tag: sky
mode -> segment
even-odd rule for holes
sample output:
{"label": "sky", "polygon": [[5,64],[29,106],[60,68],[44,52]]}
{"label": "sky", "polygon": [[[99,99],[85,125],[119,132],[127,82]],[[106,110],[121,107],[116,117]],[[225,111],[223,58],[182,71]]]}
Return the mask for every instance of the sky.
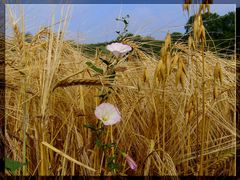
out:
{"label": "sky", "polygon": [[[70,9],[70,14],[67,29],[65,33],[66,35],[66,39],[73,39],[78,42],[83,43],[93,43],[109,41],[116,39],[117,35],[115,31],[123,29],[123,23],[116,21],[115,18],[130,15],[128,32],[145,36],[151,36],[157,39],[163,39],[168,31],[173,32],[185,32],[184,27],[188,19],[188,15],[187,12],[183,12],[181,4],[74,4],[70,5],[50,4],[26,4],[22,5],[10,5],[16,20],[19,20],[19,16],[20,12],[24,12],[25,32],[29,32],[34,33],[38,31],[40,27],[50,25],[54,16],[54,21],[57,22],[61,19],[61,11],[66,12],[68,6]],[[211,12],[217,12],[220,16],[236,9],[235,4],[213,4],[211,7]],[[190,13],[193,13],[197,6],[193,6]],[[6,28],[7,31],[11,29]],[[9,16],[7,15],[7,21]]]}

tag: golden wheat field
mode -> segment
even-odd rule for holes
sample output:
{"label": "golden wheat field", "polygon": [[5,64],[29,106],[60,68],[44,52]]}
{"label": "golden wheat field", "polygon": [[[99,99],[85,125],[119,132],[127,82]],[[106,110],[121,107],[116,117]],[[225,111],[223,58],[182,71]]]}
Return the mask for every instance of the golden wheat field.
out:
{"label": "golden wheat field", "polygon": [[[59,22],[58,32],[53,32],[52,28],[56,22],[52,21],[52,26],[40,29],[29,42],[25,40],[24,31],[24,18],[15,19],[10,7],[7,11],[10,21],[5,25],[14,32],[12,37],[6,37],[6,67],[5,71],[6,81],[5,104],[5,157],[25,164],[14,172],[6,170],[6,175],[42,175],[46,176],[63,175],[96,176],[102,175],[107,176],[113,175],[130,176],[174,176],[203,175],[216,176],[220,175],[231,176],[236,175],[236,136],[240,136],[236,130],[236,66],[235,53],[226,58],[220,57],[217,53],[208,50],[205,31],[201,18],[201,14],[209,5],[201,5],[193,24],[193,31],[187,42],[181,40],[175,43],[171,43],[171,37],[168,32],[159,54],[150,54],[141,48],[142,44],[134,41],[131,37],[122,38],[120,43],[131,47],[132,51],[123,56],[114,56],[111,52],[104,53],[96,49],[94,57],[89,57],[80,46],[76,48],[64,38],[67,32],[68,17]],[[120,118],[118,123],[110,125],[103,125],[108,120],[97,118],[95,109],[102,103],[108,103],[117,108]],[[69,10],[65,10],[64,18],[69,15]]]}

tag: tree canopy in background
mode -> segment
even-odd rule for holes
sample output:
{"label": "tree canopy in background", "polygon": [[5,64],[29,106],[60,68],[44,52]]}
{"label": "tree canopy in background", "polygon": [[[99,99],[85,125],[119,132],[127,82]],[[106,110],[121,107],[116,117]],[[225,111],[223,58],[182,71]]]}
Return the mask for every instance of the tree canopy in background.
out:
{"label": "tree canopy in background", "polygon": [[[234,51],[235,43],[235,12],[230,12],[222,16],[216,13],[203,13],[202,17],[206,31],[207,44],[210,50],[216,52],[225,54],[226,53],[230,54]],[[163,42],[154,38],[150,36],[143,36],[130,33],[132,32],[127,32],[121,38],[127,37],[131,37],[132,40],[136,42],[141,42],[143,49],[154,53],[159,54],[160,49]],[[175,43],[177,41],[186,41],[187,43],[188,36],[191,30],[195,15],[192,15],[185,26],[185,34],[180,32],[172,32],[171,35],[172,43]],[[90,45],[96,47],[100,44],[102,50],[104,50],[106,45],[112,42],[104,42],[106,43],[101,43],[93,45],[94,44]],[[118,37],[115,41],[119,41],[121,39]]]}
{"label": "tree canopy in background", "polygon": [[[233,53],[235,46],[235,12],[230,12],[222,16],[216,13],[207,13],[202,14],[203,21],[206,31],[206,35],[207,43],[209,50],[216,52],[226,54],[226,53],[231,54]],[[163,43],[163,40],[156,39],[150,36],[144,36],[132,33],[127,31],[128,20],[126,24],[124,17],[121,21],[125,22],[124,30],[121,34],[121,31],[117,31],[119,36],[114,40],[107,42],[103,42],[91,44],[81,44],[84,51],[87,55],[95,56],[96,49],[97,49],[105,53],[109,53],[106,49],[106,45],[115,42],[121,41],[121,39],[128,37],[133,41],[140,44],[141,49],[148,53],[159,55],[160,50]],[[187,42],[190,31],[191,32],[194,19],[194,15],[189,18],[189,19],[185,26],[185,33],[177,32],[172,32],[171,34],[172,44],[178,41],[183,42]],[[72,40],[67,40],[75,47],[79,47],[80,44]],[[32,36],[30,33],[26,33],[26,41],[30,42]],[[238,7],[237,11],[240,9]]]}
{"label": "tree canopy in background", "polygon": [[183,36],[185,35],[179,32],[174,32],[172,33],[171,34],[171,38],[173,43],[175,43],[175,42],[183,39],[186,40],[186,37]]}
{"label": "tree canopy in background", "polygon": [[[210,47],[214,48],[214,44],[215,46],[217,51],[221,53],[230,53],[234,50],[235,40],[235,12],[229,12],[228,14],[221,16],[216,13],[204,13],[202,16],[203,22],[206,29],[207,40],[208,44]],[[191,30],[191,24],[193,23],[194,19],[194,15],[189,18],[189,19],[185,27],[186,32],[184,33],[188,34]],[[211,39],[212,40],[214,41],[212,43]],[[211,49],[214,50],[216,49]]]}

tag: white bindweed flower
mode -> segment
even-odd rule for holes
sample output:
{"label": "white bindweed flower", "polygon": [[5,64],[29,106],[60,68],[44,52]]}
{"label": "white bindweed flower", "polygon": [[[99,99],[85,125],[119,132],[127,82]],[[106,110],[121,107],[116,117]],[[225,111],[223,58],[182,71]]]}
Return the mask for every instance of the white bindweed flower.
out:
{"label": "white bindweed flower", "polygon": [[110,51],[117,57],[121,57],[125,55],[127,53],[133,49],[128,45],[120,43],[113,43],[109,45],[108,44],[106,48],[108,48],[106,49]]}
{"label": "white bindweed flower", "polygon": [[113,105],[109,103],[104,103],[100,104],[100,105],[96,107],[95,112],[96,117],[102,121],[104,125],[112,125],[118,123],[120,121],[121,117],[119,110]]}

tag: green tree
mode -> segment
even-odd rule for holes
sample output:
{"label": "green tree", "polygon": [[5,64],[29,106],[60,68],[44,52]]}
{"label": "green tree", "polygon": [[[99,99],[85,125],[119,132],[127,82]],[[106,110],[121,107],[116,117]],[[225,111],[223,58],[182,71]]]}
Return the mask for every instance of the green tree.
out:
{"label": "green tree", "polygon": [[155,38],[149,35],[142,38],[145,40],[149,40],[151,41],[155,40]]}
{"label": "green tree", "polygon": [[[235,12],[229,12],[228,14],[221,16],[216,13],[206,13],[202,14],[202,16],[203,22],[207,32],[206,35],[208,41],[208,45],[213,48],[214,44],[219,51],[219,52],[224,53],[231,53],[233,49],[234,51],[235,37]],[[195,16],[191,16],[188,21],[185,27],[186,33],[187,34],[192,30],[192,26]],[[212,44],[211,40],[212,38],[213,42]]]}
{"label": "green tree", "polygon": [[[239,32],[240,28],[240,23],[237,23],[236,28],[237,29],[236,34],[236,43],[237,49],[236,47],[237,52],[237,56],[240,57],[240,30]],[[240,8],[239,6],[236,10],[236,19],[239,19],[240,17]]]}
{"label": "green tree", "polygon": [[183,39],[184,38],[184,34],[183,34],[179,32],[174,32],[172,33],[171,34],[171,38],[173,43],[175,43],[175,42]]}

